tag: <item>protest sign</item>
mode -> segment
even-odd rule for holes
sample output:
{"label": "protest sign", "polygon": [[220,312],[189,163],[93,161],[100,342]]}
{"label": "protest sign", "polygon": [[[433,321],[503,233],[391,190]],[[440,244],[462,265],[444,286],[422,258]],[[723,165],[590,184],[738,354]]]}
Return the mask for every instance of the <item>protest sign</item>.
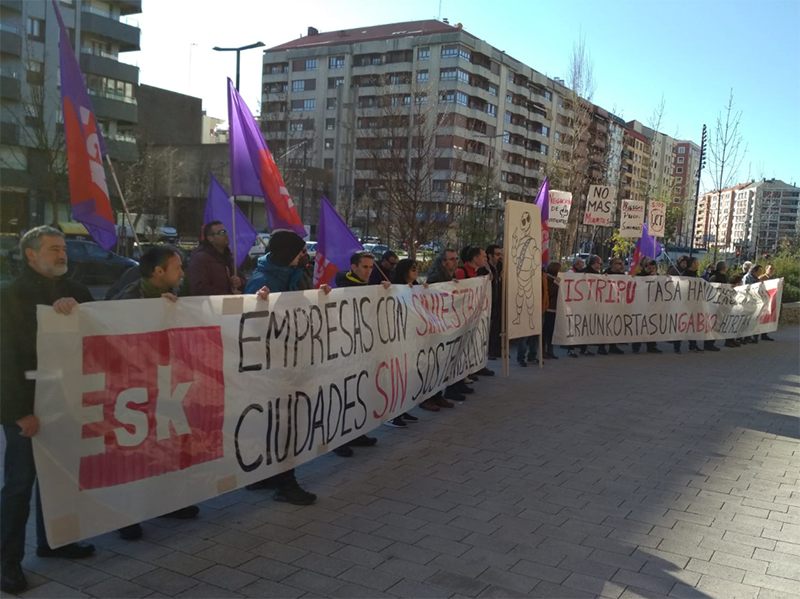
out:
{"label": "protest sign", "polygon": [[583,225],[607,226],[611,226],[614,220],[616,197],[616,188],[611,186],[590,185]]}
{"label": "protest sign", "polygon": [[507,330],[508,340],[540,334],[542,325],[542,263],[541,240],[541,209],[537,206],[522,202],[506,201],[506,229],[507,251],[504,263],[504,276],[507,284],[506,299]]}
{"label": "protest sign", "polygon": [[403,285],[334,290],[328,295],[314,291],[271,294],[267,302],[250,295],[181,298],[176,304],[162,299],[132,300],[82,305],[69,316],[57,315],[51,307],[39,306],[38,363],[35,410],[43,425],[33,444],[49,544],[56,547],[145,520],[270,477],[317,457],[373,429],[485,365],[492,294],[486,276],[460,282],[413,288]]}
{"label": "protest sign", "polygon": [[572,193],[563,191],[549,190],[549,217],[548,222],[549,228],[567,228],[569,214],[572,202]]}
{"label": "protest sign", "polygon": [[661,201],[651,201],[650,204],[648,223],[649,234],[655,237],[663,237],[665,229],[666,209],[666,203]]}
{"label": "protest sign", "polygon": [[761,283],[733,288],[728,285],[707,282],[700,278],[656,276],[640,277],[561,273],[554,341],[556,345],[567,345],[662,341],[727,339],[752,335],[776,330],[779,316],[783,279],[773,279]]}
{"label": "protest sign", "polygon": [[645,210],[645,202],[626,199],[622,199],[622,207],[620,231],[620,236],[624,238],[637,238],[641,235],[644,222]]}

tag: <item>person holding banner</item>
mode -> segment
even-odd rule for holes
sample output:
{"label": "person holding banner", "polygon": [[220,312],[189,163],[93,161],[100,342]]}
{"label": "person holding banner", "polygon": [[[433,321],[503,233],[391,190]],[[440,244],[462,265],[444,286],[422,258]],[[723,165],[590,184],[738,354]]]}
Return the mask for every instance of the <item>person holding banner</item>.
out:
{"label": "person holding banner", "polygon": [[[693,278],[698,278],[699,260],[696,258],[690,258],[684,271],[683,276]],[[715,344],[714,340],[705,340],[703,346],[703,351],[713,351],[711,352],[722,351]],[[690,351],[698,352],[699,346],[695,345],[695,349],[693,350],[690,342]]]}
{"label": "person holding banner", "polygon": [[[258,293],[264,300],[269,292],[285,292],[309,289],[308,282],[304,277],[304,266],[308,261],[308,254],[305,240],[292,230],[275,230],[270,237],[266,254],[258,259],[258,265],[246,286],[245,293]],[[290,469],[279,474],[245,486],[249,490],[274,489],[273,498],[278,501],[301,506],[312,505],[318,497],[300,487],[295,475],[295,469]],[[320,289],[327,295],[331,290],[330,286],[321,284]]]}
{"label": "person holding banner", "polygon": [[[0,501],[0,557],[2,561],[2,592],[17,593],[28,587],[21,565],[25,552],[26,527],[30,509],[30,501],[36,477],[32,439],[39,431],[40,423],[35,413],[35,380],[25,374],[37,371],[37,305],[52,306],[58,314],[69,314],[78,304],[92,301],[93,297],[86,286],[66,277],[68,260],[63,232],[47,225],[30,229],[20,240],[20,250],[23,260],[20,273],[1,293],[0,343],[2,390],[0,398],[0,420],[5,434],[4,478]],[[37,556],[42,557],[57,557],[71,559],[87,558],[94,553],[94,545],[73,543],[52,550],[46,536],[40,496],[37,488],[36,507]]]}
{"label": "person holding banner", "polygon": [[374,264],[373,268],[368,281],[370,285],[377,285],[382,283],[382,281],[392,279],[392,273],[395,267],[398,263],[398,256],[393,250],[388,250],[382,254],[380,264]]}
{"label": "person holding banner", "polygon": [[222,295],[239,294],[244,287],[243,277],[234,274],[233,256],[229,246],[230,241],[229,234],[222,222],[214,221],[204,225],[202,243],[192,252],[188,268],[189,290],[191,296]]}
{"label": "person holding banner", "polygon": [[[487,254],[483,248],[475,247],[467,247],[462,250],[462,257],[463,265],[456,270],[455,275],[456,279],[461,280],[490,274],[487,268]],[[494,372],[486,366],[472,374],[482,376],[494,376]],[[460,382],[456,384],[458,393],[470,393],[474,390],[468,389],[465,392],[466,385]]]}
{"label": "person holding banner", "polygon": [[[657,264],[656,260],[644,256],[640,261],[638,266],[639,272],[634,276],[656,276]],[[647,353],[659,354],[664,353],[657,346],[657,342],[646,342]],[[641,347],[641,342],[636,342],[632,344],[632,352],[638,354]]]}
{"label": "person holding banner", "polygon": [[543,324],[543,358],[548,359],[558,359],[553,350],[553,338],[555,326],[559,287],[558,279],[558,275],[560,271],[560,263],[553,261],[548,263],[545,271],[547,278],[547,309],[545,310]]}
{"label": "person holding banner", "polygon": [[491,286],[492,290],[492,308],[490,320],[489,345],[488,352],[490,359],[500,358],[502,353],[501,348],[501,340],[500,336],[501,332],[502,300],[502,283],[503,249],[498,245],[492,244],[486,247],[487,261],[487,268],[492,276]]}
{"label": "person holding banner", "polygon": [[[621,257],[613,257],[610,261],[609,267],[602,274],[616,276],[625,275],[624,268],[624,263]],[[616,343],[611,343],[607,351],[604,343],[598,346],[598,355],[619,354],[624,354],[624,351],[621,350]]]}
{"label": "person holding banner", "polygon": [[[365,286],[369,284],[369,280],[374,264],[374,256],[368,251],[362,250],[356,252],[351,256],[350,263],[351,267],[349,271],[338,271],[335,277],[336,286],[340,288]],[[351,457],[353,453],[352,447],[357,446],[374,446],[377,442],[377,438],[361,435],[353,440],[332,450],[338,455],[342,457]],[[391,284],[388,280],[384,280],[379,283],[386,289],[390,288]]]}

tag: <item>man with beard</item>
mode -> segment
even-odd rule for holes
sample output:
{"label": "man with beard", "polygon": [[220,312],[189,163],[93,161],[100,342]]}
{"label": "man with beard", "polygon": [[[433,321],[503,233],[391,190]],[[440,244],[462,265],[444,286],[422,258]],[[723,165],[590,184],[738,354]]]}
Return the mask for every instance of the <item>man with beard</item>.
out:
{"label": "man with beard", "polygon": [[[64,276],[67,272],[66,244],[62,232],[51,227],[43,226],[29,230],[20,241],[22,261],[21,272],[8,286],[2,289],[0,328],[0,345],[2,377],[2,393],[0,397],[0,418],[6,439],[4,477],[0,507],[0,556],[2,560],[2,591],[16,594],[28,587],[21,565],[25,552],[26,527],[36,472],[31,439],[39,432],[40,422],[34,414],[35,380],[26,378],[26,372],[37,371],[37,305],[52,306],[58,314],[70,314],[79,303],[92,301],[92,295],[84,285]],[[94,553],[94,545],[74,543],[55,549],[51,548],[47,541],[39,493],[37,488],[36,507],[37,556],[45,558],[55,557],[71,559],[87,558]]]}

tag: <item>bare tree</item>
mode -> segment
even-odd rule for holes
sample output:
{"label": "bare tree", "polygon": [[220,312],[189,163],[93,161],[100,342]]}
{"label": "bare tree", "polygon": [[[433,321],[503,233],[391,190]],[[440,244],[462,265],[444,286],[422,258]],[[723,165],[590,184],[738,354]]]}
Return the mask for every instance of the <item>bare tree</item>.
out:
{"label": "bare tree", "polygon": [[565,114],[559,115],[557,125],[568,130],[568,133],[558,132],[555,152],[547,169],[551,189],[558,189],[571,192],[573,196],[573,204],[566,229],[555,229],[551,231],[551,247],[557,250],[559,256],[567,252],[577,240],[579,226],[582,221],[585,208],[585,201],[590,183],[589,166],[603,162],[604,157],[595,153],[589,143],[590,137],[589,129],[592,122],[594,110],[592,100],[596,87],[593,70],[593,62],[586,48],[585,37],[581,35],[573,47],[566,78],[567,92],[558,101]]}
{"label": "bare tree", "polygon": [[708,144],[710,163],[709,169],[714,189],[718,195],[715,228],[715,240],[713,261],[717,261],[717,252],[719,244],[720,210],[723,190],[733,186],[736,182],[740,167],[748,149],[743,143],[743,137],[740,131],[741,111],[734,112],[734,94],[731,88],[728,102],[718,116],[713,137]]}

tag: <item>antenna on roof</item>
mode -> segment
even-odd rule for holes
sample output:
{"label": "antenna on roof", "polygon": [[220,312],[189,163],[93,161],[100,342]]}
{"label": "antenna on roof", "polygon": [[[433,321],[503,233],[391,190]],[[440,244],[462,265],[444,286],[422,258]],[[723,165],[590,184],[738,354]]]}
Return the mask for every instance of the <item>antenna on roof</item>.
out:
{"label": "antenna on roof", "polygon": [[441,20],[441,14],[442,0],[439,0],[439,8],[438,13],[437,20]]}

